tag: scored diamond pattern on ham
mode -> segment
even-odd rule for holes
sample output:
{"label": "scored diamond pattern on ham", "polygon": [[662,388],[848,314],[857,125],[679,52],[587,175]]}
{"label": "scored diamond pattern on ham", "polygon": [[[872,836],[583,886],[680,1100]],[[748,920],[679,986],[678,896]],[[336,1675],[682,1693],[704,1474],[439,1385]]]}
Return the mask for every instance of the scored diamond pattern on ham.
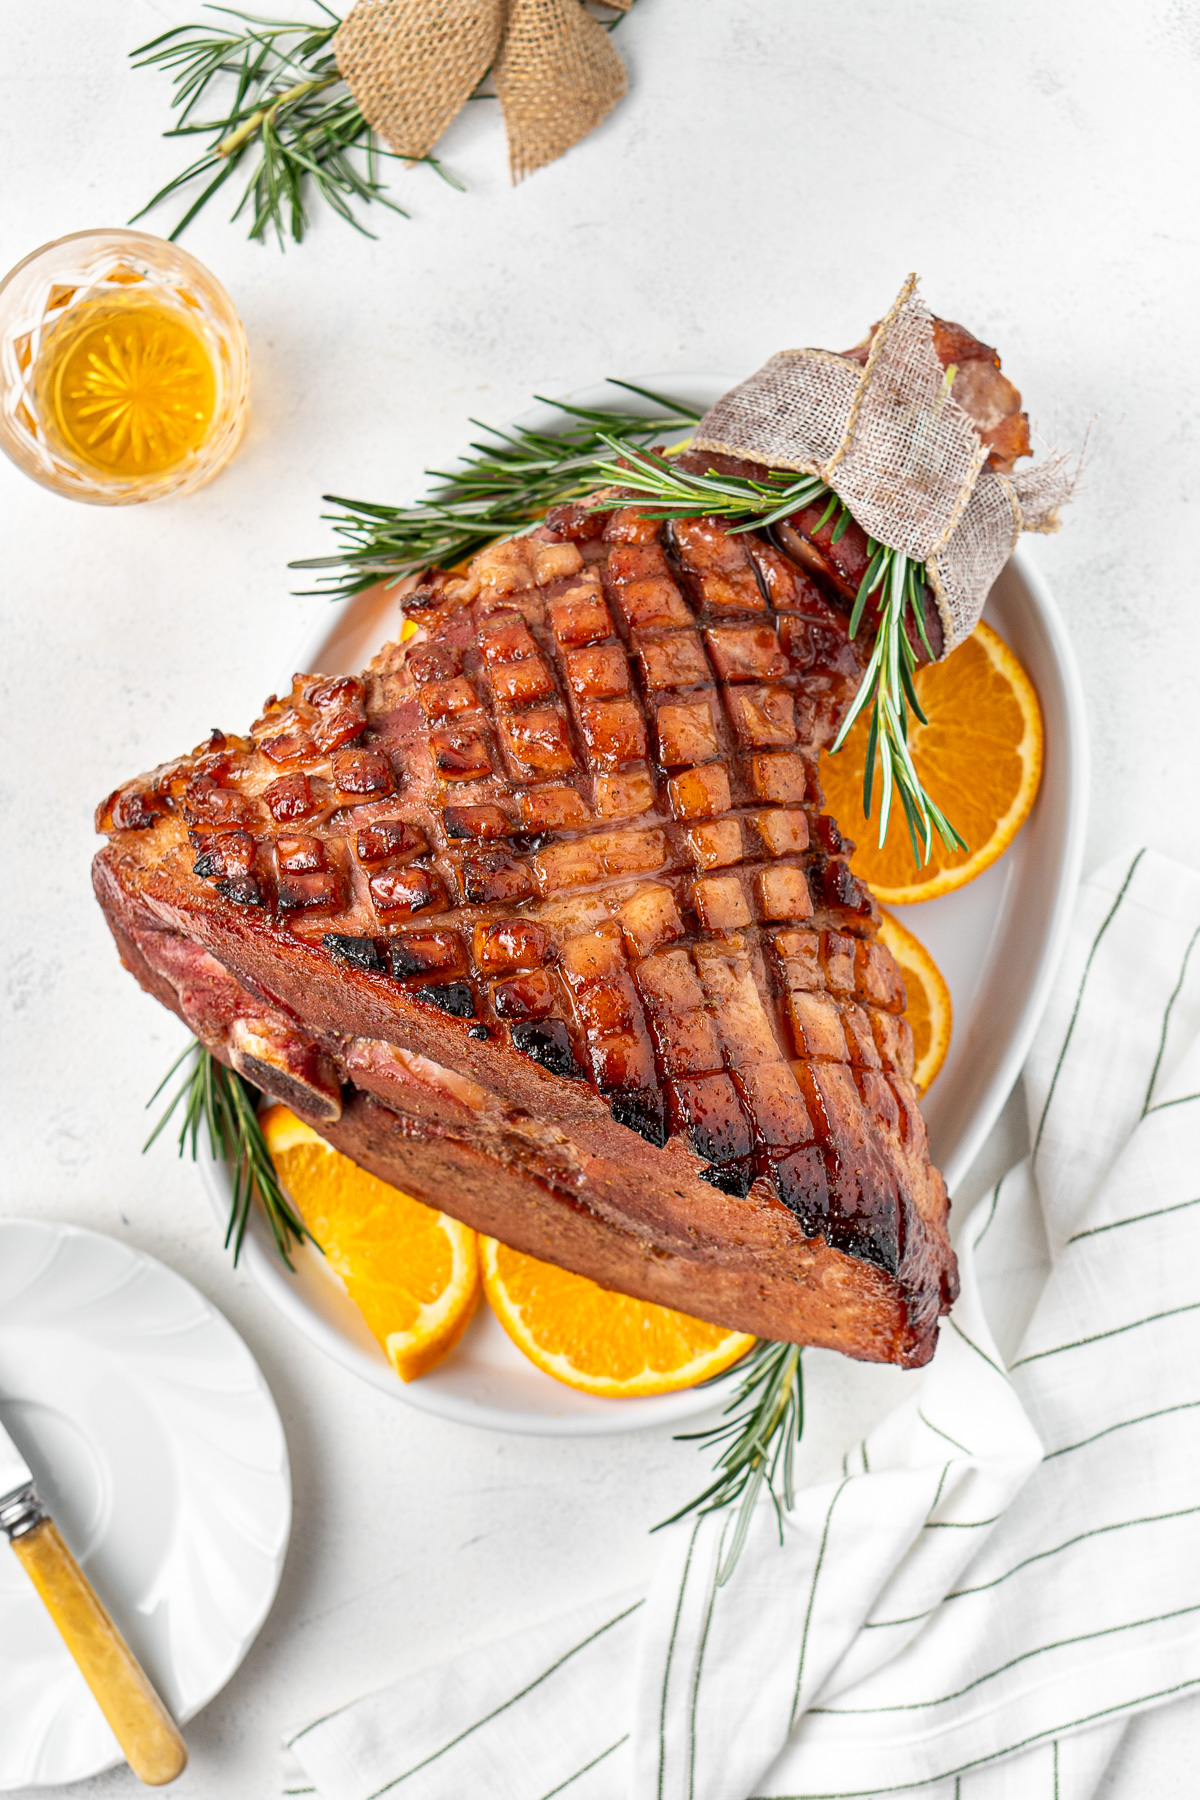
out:
{"label": "scored diamond pattern on ham", "polygon": [[558,507],[536,533],[484,550],[461,576],[437,571],[405,601],[416,636],[385,648],[361,677],[300,675],[243,737],[223,736],[115,792],[100,810],[96,886],[127,966],[219,1056],[292,1106],[366,1168],[504,1241],[623,1290],[735,1328],[913,1365],[927,1360],[956,1279],[945,1231],[946,1200],[917,1107],[903,985],[834,820],[823,814],[816,765],[858,683],[865,649],[848,642],[845,595],[819,539],[792,523],[803,561],[761,533],[733,534],[715,520],[661,521]]}

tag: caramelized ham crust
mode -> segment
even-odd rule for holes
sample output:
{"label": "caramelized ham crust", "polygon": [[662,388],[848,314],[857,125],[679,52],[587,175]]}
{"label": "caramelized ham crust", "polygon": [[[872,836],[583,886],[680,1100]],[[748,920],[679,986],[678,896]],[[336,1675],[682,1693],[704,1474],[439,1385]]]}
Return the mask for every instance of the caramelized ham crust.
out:
{"label": "caramelized ham crust", "polygon": [[927,1361],[956,1286],[944,1184],[932,1166],[915,1093],[903,985],[834,821],[823,813],[815,766],[859,680],[863,650],[847,641],[845,599],[856,542],[848,532],[835,549],[800,516],[781,543],[698,519],[673,524],[560,507],[538,532],[482,552],[463,579],[438,574],[406,602],[416,638],[386,648],[361,678],[300,675],[243,738],[223,736],[114,792],[97,818],[111,841],[95,860],[95,885],[127,967],[222,1059],[292,1106],[364,1167],[505,1242],[624,1291],[730,1327],[911,1366]]}

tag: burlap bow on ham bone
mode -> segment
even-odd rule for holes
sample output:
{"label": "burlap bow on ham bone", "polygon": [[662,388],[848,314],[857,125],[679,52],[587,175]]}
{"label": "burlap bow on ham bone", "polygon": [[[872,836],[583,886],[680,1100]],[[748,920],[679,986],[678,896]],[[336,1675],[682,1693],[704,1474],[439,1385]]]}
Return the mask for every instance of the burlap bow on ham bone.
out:
{"label": "burlap bow on ham bone", "polygon": [[865,367],[844,356],[816,349],[786,350],[771,358],[755,375],[722,397],[700,422],[692,447],[754,460],[778,469],[818,475],[835,491],[864,530],[877,541],[923,563],[941,615],[945,655],[966,637],[979,620],[988,592],[1023,531],[1052,531],[1077,479],[1060,452],[1018,475],[999,474],[987,467],[988,451],[970,417],[950,395],[948,378],[935,352],[932,316],[917,292],[917,277],[912,275],[874,333]]}
{"label": "burlap bow on ham bone", "polygon": [[[562,155],[602,120],[626,93],[626,73],[605,29],[580,0],[357,0],[332,42],[339,70],[367,121],[393,151],[407,158],[426,157],[490,68],[502,104],[509,145],[510,171],[514,182]],[[617,11],[627,11],[633,0],[604,0]]]}

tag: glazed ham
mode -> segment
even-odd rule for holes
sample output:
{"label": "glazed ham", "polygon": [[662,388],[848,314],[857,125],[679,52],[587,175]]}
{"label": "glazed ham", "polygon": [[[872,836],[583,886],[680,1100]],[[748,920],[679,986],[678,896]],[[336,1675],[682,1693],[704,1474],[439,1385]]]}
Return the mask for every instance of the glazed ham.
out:
{"label": "glazed ham", "polygon": [[867,648],[847,641],[846,594],[854,589],[855,528],[834,544],[803,515],[778,535],[731,535],[711,519],[662,523],[578,505],[557,509],[536,532],[481,552],[463,578],[437,572],[405,601],[414,636],[387,647],[361,677],[300,675],[243,737],[223,736],[121,788],[100,808],[96,889],[127,967],[220,1058],[287,1103],[364,1168],[511,1245],[626,1292],[735,1329],[916,1367],[927,1360],[956,1286],[944,1184],[932,1165],[915,1091],[903,984],[835,822],[823,812],[816,766],[857,686]]}

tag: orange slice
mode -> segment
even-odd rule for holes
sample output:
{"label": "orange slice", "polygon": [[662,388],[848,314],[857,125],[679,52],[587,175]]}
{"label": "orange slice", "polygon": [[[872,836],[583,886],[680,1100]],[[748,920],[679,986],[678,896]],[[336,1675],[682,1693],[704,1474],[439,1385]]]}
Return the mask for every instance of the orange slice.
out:
{"label": "orange slice", "polygon": [[463,1224],[419,1202],[359,1168],[282,1105],[273,1103],[258,1117],[277,1172],[304,1221],[402,1379],[408,1382],[428,1372],[457,1344],[479,1301],[480,1284],[476,1234]]}
{"label": "orange slice", "polygon": [[928,724],[910,716],[910,748],[924,788],[969,845],[968,851],[948,851],[935,832],[930,862],[916,868],[902,810],[894,800],[887,842],[878,848],[879,784],[877,767],[871,821],[863,817],[862,796],[868,725],[865,709],[839,753],[821,757],[820,772],[827,808],[845,834],[859,845],[850,864],[885,904],[906,904],[934,898],[963,886],[989,867],[1008,847],[1030,811],[1039,787],[1043,760],[1043,727],[1035,689],[1015,656],[993,630],[983,623],[944,661],[917,671],[913,682]]}
{"label": "orange slice", "polygon": [[603,1397],[622,1398],[660,1394],[692,1386],[723,1372],[751,1348],[756,1338],[699,1321],[682,1313],[606,1290],[591,1280],[513,1250],[488,1237],[480,1237],[484,1291],[503,1328],[521,1351],[541,1370],[569,1386]]}
{"label": "orange slice", "polygon": [[952,1028],[952,1004],[948,986],[929,953],[916,937],[892,915],[883,911],[879,938],[899,963],[907,993],[906,1017],[913,1033],[914,1049],[914,1083],[919,1094],[926,1092],[941,1069],[950,1045]]}

